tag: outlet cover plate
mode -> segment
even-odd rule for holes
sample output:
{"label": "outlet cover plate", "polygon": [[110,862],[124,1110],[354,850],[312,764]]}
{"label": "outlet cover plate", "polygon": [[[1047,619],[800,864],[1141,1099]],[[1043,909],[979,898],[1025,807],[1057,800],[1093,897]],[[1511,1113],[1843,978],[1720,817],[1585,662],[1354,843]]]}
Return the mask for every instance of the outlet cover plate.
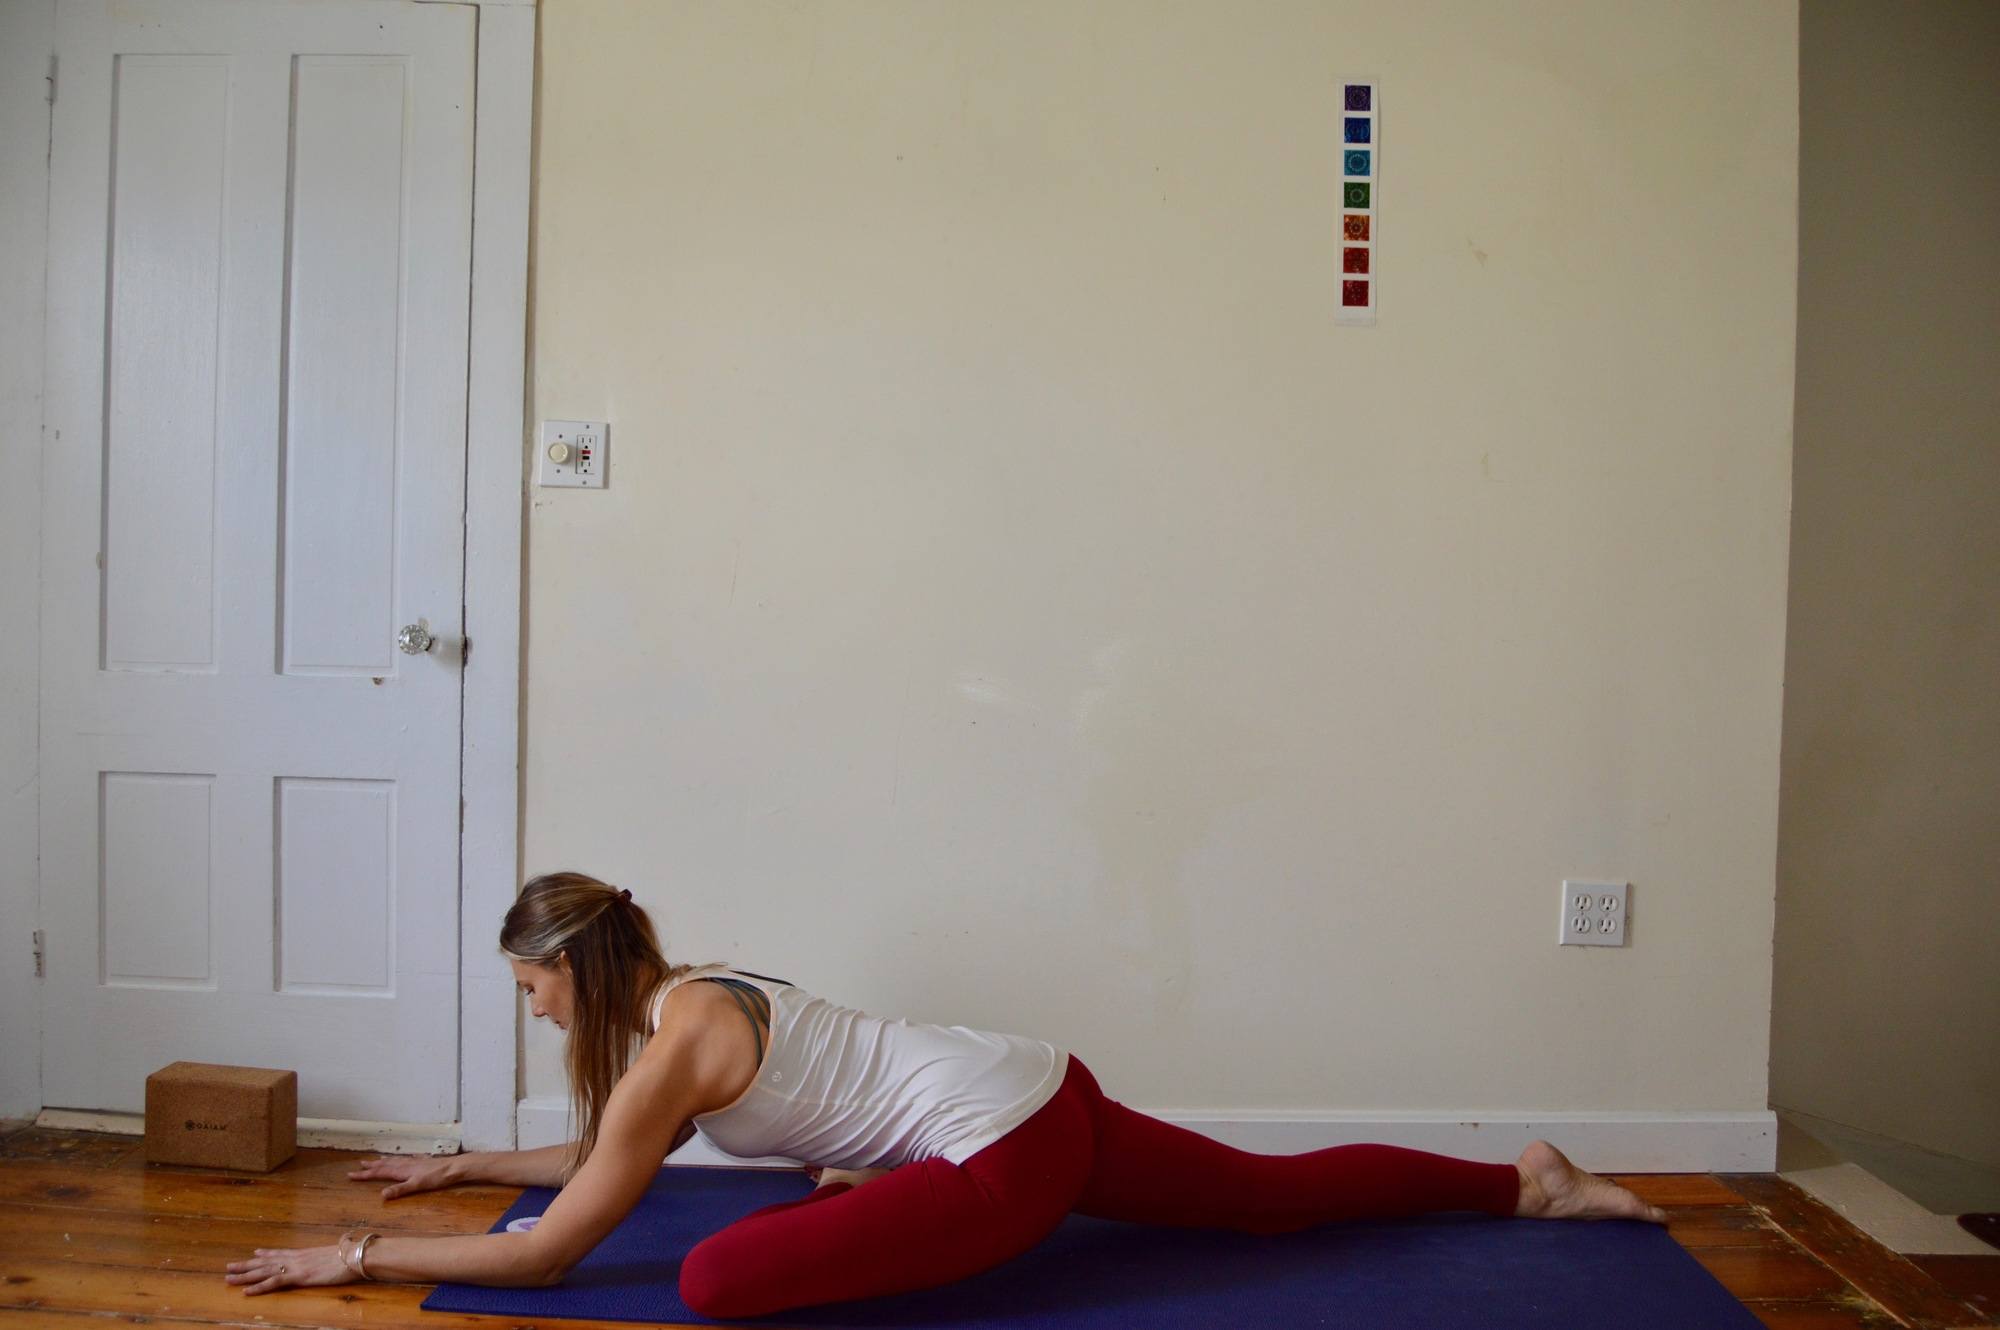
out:
{"label": "outlet cover plate", "polygon": [[1625,946],[1629,925],[1629,884],[1597,881],[1566,880],[1562,883],[1563,893],[1559,946]]}
{"label": "outlet cover plate", "polygon": [[608,423],[565,420],[546,420],[541,423],[538,439],[537,484],[546,487],[604,488],[608,464]]}

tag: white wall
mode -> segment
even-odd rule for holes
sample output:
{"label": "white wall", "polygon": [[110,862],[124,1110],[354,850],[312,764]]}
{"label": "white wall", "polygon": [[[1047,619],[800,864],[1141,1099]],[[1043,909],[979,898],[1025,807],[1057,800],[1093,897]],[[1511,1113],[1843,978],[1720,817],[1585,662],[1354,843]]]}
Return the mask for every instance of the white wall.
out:
{"label": "white wall", "polygon": [[0,515],[0,692],[0,1118],[29,1116],[41,1107],[35,1069],[39,1055],[39,994],[30,953],[35,911],[38,797],[37,776],[42,339],[49,113],[46,78],[54,34],[54,0],[10,0],[0,6],[0,312]]}
{"label": "white wall", "polygon": [[[1992,958],[2000,920],[1993,865],[2000,859],[2000,703],[1993,684],[2000,670],[2000,262],[2000,163],[1992,144],[2000,123],[2000,7],[1978,1],[1907,6],[1818,0],[1802,14],[1802,200],[1797,455],[1778,895],[1772,1101],[1783,1107],[1921,1147],[1928,1154],[2000,1167],[2000,977]],[[1917,1195],[1924,1189],[1871,1159],[1870,1165]],[[1867,163],[1868,188],[1855,189],[1855,163]]]}
{"label": "white wall", "polygon": [[[610,489],[535,492],[530,520],[525,868],[577,867],[632,887],[680,960],[729,959],[881,1014],[1031,1033],[1077,1052],[1115,1097],[1147,1110],[1754,1111],[1765,1108],[1794,330],[1798,14],[1792,4],[1408,3],[1188,4],[674,3],[555,0],[542,11],[531,415],[611,421]],[[1339,76],[1382,81],[1381,326],[1336,328]],[[1595,874],[1634,882],[1630,948],[1556,948],[1559,881]],[[526,1092],[562,1094],[553,1031],[529,1032]]]}

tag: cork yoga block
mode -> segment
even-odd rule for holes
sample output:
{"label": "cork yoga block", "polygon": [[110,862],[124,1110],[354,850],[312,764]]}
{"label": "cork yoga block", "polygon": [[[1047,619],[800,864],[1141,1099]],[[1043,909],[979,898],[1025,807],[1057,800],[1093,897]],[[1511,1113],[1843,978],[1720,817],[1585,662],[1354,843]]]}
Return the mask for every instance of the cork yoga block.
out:
{"label": "cork yoga block", "polygon": [[296,1152],[297,1110],[297,1072],[289,1070],[242,1067],[182,1061],[171,1064],[146,1077],[145,1158],[149,1164],[182,1164],[267,1173],[281,1165]]}

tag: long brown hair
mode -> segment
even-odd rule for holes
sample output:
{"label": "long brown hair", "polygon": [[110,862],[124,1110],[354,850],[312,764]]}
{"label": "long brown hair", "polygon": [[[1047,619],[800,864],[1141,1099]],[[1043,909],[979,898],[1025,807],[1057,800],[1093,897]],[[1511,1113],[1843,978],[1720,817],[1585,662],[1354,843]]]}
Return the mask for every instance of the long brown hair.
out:
{"label": "long brown hair", "polygon": [[563,1176],[572,1177],[593,1151],[604,1108],[614,1086],[636,1057],[646,1035],[647,1004],[663,984],[699,966],[668,964],[646,911],[631,900],[629,893],[582,873],[557,871],[528,880],[505,917],[499,938],[500,951],[510,959],[551,968],[558,968],[560,953],[567,952],[576,1001],[565,1050],[573,1119],[579,1126]]}

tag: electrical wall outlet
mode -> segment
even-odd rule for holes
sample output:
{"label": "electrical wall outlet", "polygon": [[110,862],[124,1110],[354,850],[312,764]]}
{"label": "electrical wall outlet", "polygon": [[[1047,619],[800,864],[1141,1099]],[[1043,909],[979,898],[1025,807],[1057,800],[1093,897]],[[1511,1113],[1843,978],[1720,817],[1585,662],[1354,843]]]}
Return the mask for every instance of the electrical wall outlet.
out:
{"label": "electrical wall outlet", "polygon": [[608,423],[548,419],[542,422],[539,435],[538,485],[548,487],[604,488],[608,458]]}
{"label": "electrical wall outlet", "polygon": [[1566,880],[1562,883],[1563,894],[1559,944],[1583,946],[1625,946],[1629,922],[1629,884]]}

